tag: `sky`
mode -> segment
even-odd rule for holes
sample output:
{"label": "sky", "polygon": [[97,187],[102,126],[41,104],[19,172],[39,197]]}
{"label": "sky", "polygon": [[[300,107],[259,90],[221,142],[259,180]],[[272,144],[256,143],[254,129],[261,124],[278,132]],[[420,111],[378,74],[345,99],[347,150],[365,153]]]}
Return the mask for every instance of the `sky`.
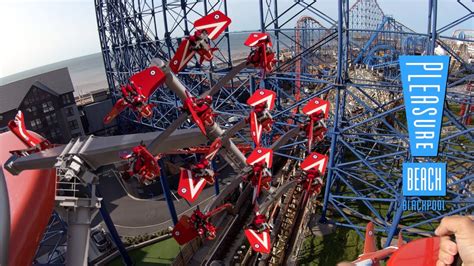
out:
{"label": "sky", "polygon": [[[94,0],[0,0],[0,33],[2,37],[0,43],[0,78],[26,70],[68,59],[100,52],[100,45],[95,14]],[[385,14],[390,15],[407,26],[418,32],[426,32],[428,0],[379,0],[378,2]],[[259,27],[257,19],[249,19],[258,16],[258,0],[227,0],[229,13],[233,20],[231,31],[256,29]],[[438,8],[439,12],[438,28],[466,14],[465,10],[453,0],[439,0]],[[332,17],[337,18],[337,2],[333,0],[319,0],[314,6]],[[283,10],[294,2],[292,0],[279,0],[279,9]],[[473,19],[460,25],[459,28],[474,29],[474,20]],[[474,9],[474,3],[470,0],[462,0],[464,4]],[[351,0],[350,5],[356,0]]]}

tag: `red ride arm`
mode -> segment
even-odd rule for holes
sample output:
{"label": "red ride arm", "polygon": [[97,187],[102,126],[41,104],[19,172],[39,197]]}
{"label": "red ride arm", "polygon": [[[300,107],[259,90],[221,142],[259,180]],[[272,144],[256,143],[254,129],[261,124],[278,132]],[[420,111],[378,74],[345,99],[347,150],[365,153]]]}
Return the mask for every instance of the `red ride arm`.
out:
{"label": "red ride arm", "polygon": [[194,108],[197,114],[198,113],[199,115],[203,113],[207,110],[209,109],[209,107],[206,103],[202,102],[200,102],[199,99],[196,103],[195,108]]}
{"label": "red ride arm", "polygon": [[123,97],[127,97],[129,94],[127,87],[129,86],[122,86],[121,89],[122,95]]}
{"label": "red ride arm", "polygon": [[25,125],[23,113],[20,110],[16,115],[14,120],[9,121],[8,126],[8,127],[18,139],[20,139],[25,145],[29,147],[29,148],[34,147],[41,143],[43,140],[40,139],[34,136],[28,132]]}
{"label": "red ride arm", "polygon": [[224,210],[229,208],[229,209],[233,207],[234,206],[230,203],[226,203],[218,207],[213,210],[212,210],[205,214],[206,218],[209,218],[219,213]]}
{"label": "red ride arm", "polygon": [[140,96],[143,96],[144,97],[142,90],[143,89],[139,86],[135,86],[134,88],[136,93]]}
{"label": "red ride arm", "polygon": [[267,65],[267,56],[266,43],[263,43],[262,48],[263,52],[262,50],[263,60],[263,69],[266,69]]}

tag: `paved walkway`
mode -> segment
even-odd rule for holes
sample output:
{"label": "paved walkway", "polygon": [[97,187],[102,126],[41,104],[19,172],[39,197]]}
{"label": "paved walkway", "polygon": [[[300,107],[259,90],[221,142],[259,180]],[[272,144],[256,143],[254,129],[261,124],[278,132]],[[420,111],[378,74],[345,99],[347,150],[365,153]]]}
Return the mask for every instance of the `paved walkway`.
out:
{"label": "paved walkway", "polygon": [[[113,220],[120,235],[125,236],[133,236],[148,233],[152,233],[167,228],[172,225],[171,217],[169,213],[166,201],[160,197],[158,200],[139,200],[129,197],[119,182],[114,176],[100,179],[99,187],[103,197],[107,208]],[[202,208],[214,197],[215,191],[214,186],[207,186],[203,191],[197,201],[191,205],[185,200],[178,196],[178,201],[174,197],[174,202],[178,217],[182,214],[187,214],[192,212],[198,203]],[[96,215],[92,225],[102,222],[100,215]],[[221,190],[224,188],[225,184],[230,178],[226,180],[220,180]]]}
{"label": "paved walkway", "polygon": [[327,235],[333,232],[335,228],[336,227],[332,224],[322,224],[318,223],[319,220],[321,216],[319,215],[313,215],[309,223],[309,227],[311,228],[312,232],[315,236],[322,236]]}

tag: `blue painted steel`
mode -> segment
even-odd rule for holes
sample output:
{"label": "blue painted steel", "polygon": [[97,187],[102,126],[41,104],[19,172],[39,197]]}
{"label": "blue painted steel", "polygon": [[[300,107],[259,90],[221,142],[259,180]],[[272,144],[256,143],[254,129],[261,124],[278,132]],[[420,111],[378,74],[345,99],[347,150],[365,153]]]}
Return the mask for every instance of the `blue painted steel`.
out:
{"label": "blue painted steel", "polygon": [[168,206],[169,211],[174,225],[178,224],[178,219],[176,211],[171,194],[168,183],[166,174],[164,169],[164,165],[161,159],[158,162],[161,169],[160,170],[160,180],[162,187],[163,193]]}
{"label": "blue painted steel", "polygon": [[437,6],[437,0],[430,0],[431,2],[431,8],[432,13],[431,22],[431,39],[430,46],[428,52],[428,54],[433,54],[436,45],[437,31]]}
{"label": "blue painted steel", "polygon": [[[54,209],[49,222],[46,228],[34,259],[32,264],[49,265],[54,265],[61,264],[65,263],[66,252],[67,248],[66,249],[65,243],[67,239],[67,224]],[[40,251],[45,252],[47,253],[39,253]]]}
{"label": "blue painted steel", "polygon": [[[469,187],[473,179],[465,177],[474,161],[470,153],[474,136],[473,127],[466,126],[457,111],[460,104],[473,104],[474,99],[464,91],[456,91],[459,86],[467,83],[474,75],[472,65],[465,61],[450,43],[458,41],[456,37],[439,35],[471,17],[473,12],[466,8],[467,14],[437,30],[437,4],[435,0],[426,0],[429,6],[427,32],[417,33],[392,18],[386,16],[375,0],[357,0],[351,8],[348,1],[337,0],[338,21],[317,9],[316,1],[306,0],[283,3],[276,0],[256,0],[253,7],[259,30],[271,33],[274,46],[282,59],[275,74],[268,74],[263,80],[258,69],[246,69],[213,97],[213,106],[219,115],[216,119],[225,130],[247,116],[250,108],[244,102],[261,84],[278,94],[277,103],[272,115],[275,120],[273,135],[282,134],[295,126],[291,121],[303,122],[307,117],[291,112],[296,108],[301,108],[314,96],[327,98],[332,106],[327,124],[329,131],[323,144],[318,145],[317,149],[330,150],[321,216],[322,220],[355,229],[359,235],[365,226],[360,220],[371,221],[391,239],[399,226],[411,229],[415,217],[421,221],[415,228],[430,224],[451,213],[462,213],[474,204],[468,200],[472,193],[455,187]],[[442,126],[447,130],[441,137],[439,160],[448,161],[447,178],[450,183],[447,188],[449,212],[443,213],[401,213],[401,162],[413,160],[408,148],[408,137],[400,79],[399,55],[432,54],[436,45],[440,45],[451,58],[453,70],[449,80]],[[95,0],[99,33],[109,86],[113,97],[121,97],[117,85],[125,81],[128,76],[146,66],[152,57],[171,58],[178,44],[177,36],[184,36],[186,27],[192,33],[191,23],[199,15],[189,11],[192,9],[201,15],[215,10],[228,11],[224,1],[181,0],[175,4],[165,0],[159,1],[160,5],[144,0],[144,4],[155,7],[151,13],[136,6],[133,11],[129,1],[107,2],[103,0]],[[194,95],[206,90],[229,70],[235,60],[230,60],[230,52],[237,53],[230,49],[230,39],[233,39],[232,48],[238,47],[250,31],[234,32],[226,31],[226,36],[216,42],[222,51],[209,67],[197,68],[194,63],[189,63],[189,69],[177,76]],[[122,119],[157,130],[163,130],[178,116],[181,103],[167,88],[159,88],[150,101],[156,103],[153,118],[139,121],[132,112],[124,113]],[[286,152],[293,147],[285,144],[276,155],[296,160],[302,159]],[[243,144],[253,143],[247,133],[241,130],[234,136]],[[305,147],[306,142],[301,139],[293,142],[294,147]],[[158,15],[164,22],[164,29],[160,29],[155,20]],[[298,82],[300,87],[300,100],[296,100],[295,91]],[[265,136],[264,144],[271,144],[273,140]],[[307,17],[300,25],[296,22],[303,16]],[[185,123],[182,127],[194,127],[193,123]],[[380,212],[381,204],[388,212]]]}
{"label": "blue painted steel", "polygon": [[217,173],[217,169],[216,164],[214,160],[213,159],[211,163],[212,167],[212,168],[215,172],[214,181],[215,195],[219,195],[220,194],[219,179],[219,173]]}
{"label": "blue painted steel", "polygon": [[382,21],[376,30],[377,31],[374,31],[369,39],[361,50],[359,54],[354,61],[355,65],[356,64],[362,61],[362,59],[365,53],[373,42],[374,42],[377,37],[380,32],[381,34],[383,27],[384,29],[386,22],[387,24],[390,18],[384,16]]}
{"label": "blue painted steel", "polygon": [[[111,236],[113,241],[119,252],[122,258],[123,263],[126,265],[133,265],[133,262],[128,254],[122,241],[119,234],[118,233],[111,217],[104,203],[102,203],[100,208],[99,210],[105,224]],[[98,197],[102,197],[100,193],[99,188],[96,187],[96,193]]]}

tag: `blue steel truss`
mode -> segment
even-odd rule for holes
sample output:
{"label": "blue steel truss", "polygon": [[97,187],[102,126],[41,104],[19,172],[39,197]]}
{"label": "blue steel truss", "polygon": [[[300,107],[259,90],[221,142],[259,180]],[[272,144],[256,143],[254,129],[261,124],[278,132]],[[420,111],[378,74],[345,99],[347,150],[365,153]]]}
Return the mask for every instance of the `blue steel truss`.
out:
{"label": "blue steel truss", "polygon": [[[429,11],[427,33],[416,33],[393,18],[385,15],[375,0],[358,0],[350,7],[347,0],[337,0],[338,18],[332,18],[320,10],[316,1],[302,0],[284,4],[275,0],[255,0],[255,6],[259,13],[259,30],[269,32],[273,38],[279,61],[276,71],[262,80],[259,71],[245,69],[213,98],[213,107],[219,115],[216,121],[224,128],[228,128],[248,115],[249,109],[244,100],[260,86],[277,91],[278,99],[273,116],[276,120],[273,133],[264,139],[264,145],[269,145],[276,136],[281,135],[306,119],[296,111],[312,97],[321,97],[331,100],[328,139],[317,150],[329,150],[329,163],[323,200],[322,221],[356,229],[359,235],[368,221],[373,221],[379,230],[388,236],[387,244],[399,229],[414,233],[430,231],[442,216],[471,211],[474,206],[472,199],[474,150],[473,143],[474,134],[472,125],[465,125],[463,118],[459,111],[461,105],[473,106],[474,98],[464,88],[474,77],[473,64],[459,52],[462,45],[473,47],[474,41],[442,35],[460,23],[473,18],[473,12],[460,0],[456,2],[465,8],[466,14],[445,26],[437,27],[437,15],[443,12],[438,10],[436,0],[426,0]],[[452,58],[439,155],[436,161],[448,162],[448,189],[445,212],[404,212],[401,207],[401,162],[417,160],[410,155],[401,89],[398,59],[400,55],[433,54],[438,46]],[[109,86],[113,97],[120,97],[119,86],[132,74],[146,67],[154,56],[168,60],[174,53],[180,38],[192,32],[192,23],[196,18],[213,10],[227,11],[226,1],[166,1],[95,0],[99,33]],[[194,61],[179,77],[191,93],[197,95],[208,89],[238,61],[229,41],[242,33],[227,32],[216,43],[221,52],[211,65],[197,66]],[[181,102],[167,88],[160,88],[151,99],[157,106],[151,119],[139,119],[131,112],[123,114],[121,118],[137,123],[153,130],[163,130],[179,115]],[[286,152],[297,146],[305,147],[304,141],[281,147],[275,154],[297,160]],[[251,143],[248,134],[242,131],[235,135],[244,143]]]}
{"label": "blue steel truss", "polygon": [[67,228],[67,224],[56,211],[53,211],[49,222],[39,246],[34,259],[33,264],[36,265],[65,265],[66,256]]}

